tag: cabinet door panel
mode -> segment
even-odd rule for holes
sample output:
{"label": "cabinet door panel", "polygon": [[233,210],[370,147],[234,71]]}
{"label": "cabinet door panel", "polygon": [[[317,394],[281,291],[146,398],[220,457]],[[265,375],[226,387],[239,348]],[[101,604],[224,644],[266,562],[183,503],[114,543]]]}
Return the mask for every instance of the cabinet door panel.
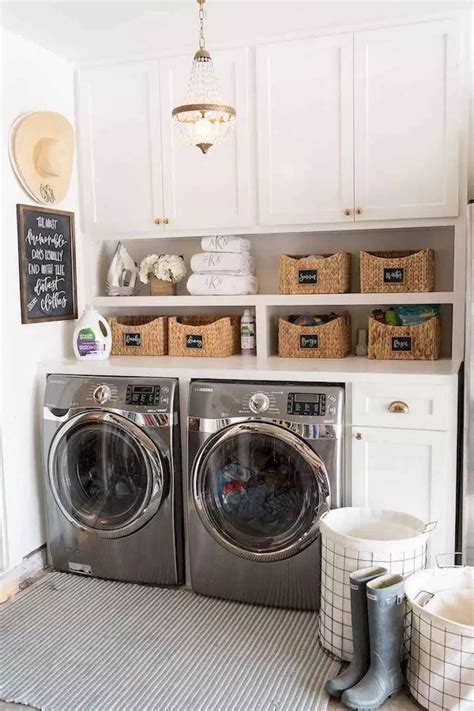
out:
{"label": "cabinet door panel", "polygon": [[113,232],[158,231],[153,219],[163,216],[161,173],[159,83],[158,64],[154,62],[136,62],[81,70],[78,77],[81,182],[83,193],[84,231],[103,234]]}
{"label": "cabinet door panel", "polygon": [[426,522],[437,521],[437,526],[430,538],[431,559],[435,554],[453,551],[455,530],[455,474],[450,467],[448,452],[448,437],[447,433],[410,430],[399,430],[371,427],[354,427],[352,431],[352,506],[401,511],[415,516]]}
{"label": "cabinet door panel", "polygon": [[458,197],[458,92],[459,53],[458,30],[455,22],[448,20],[356,33],[354,37],[355,205],[363,210],[356,220],[414,218],[458,215]]}
{"label": "cabinet door panel", "polygon": [[163,183],[165,216],[170,220],[167,229],[232,227],[251,224],[250,205],[248,74],[247,49],[215,51],[212,56],[219,81],[223,100],[236,108],[235,131],[221,144],[210,148],[204,156],[198,148],[184,143],[171,117],[172,109],[183,101],[189,79],[192,57],[188,55],[160,60],[163,161]]}
{"label": "cabinet door panel", "polygon": [[259,189],[260,223],[265,225],[352,221],[352,215],[344,216],[344,209],[353,208],[353,34],[342,34],[331,37],[314,38],[268,44],[257,47],[257,83],[259,159]]}

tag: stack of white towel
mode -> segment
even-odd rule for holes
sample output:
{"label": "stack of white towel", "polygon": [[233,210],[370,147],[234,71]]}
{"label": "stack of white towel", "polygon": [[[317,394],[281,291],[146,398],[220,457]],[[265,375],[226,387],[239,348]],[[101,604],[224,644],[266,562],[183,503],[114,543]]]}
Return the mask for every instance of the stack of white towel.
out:
{"label": "stack of white towel", "polygon": [[257,293],[258,283],[255,275],[255,260],[250,254],[250,240],[235,236],[216,236],[202,238],[201,245],[203,252],[193,255],[191,259],[191,267],[192,273],[187,283],[187,289],[191,295],[252,295]]}

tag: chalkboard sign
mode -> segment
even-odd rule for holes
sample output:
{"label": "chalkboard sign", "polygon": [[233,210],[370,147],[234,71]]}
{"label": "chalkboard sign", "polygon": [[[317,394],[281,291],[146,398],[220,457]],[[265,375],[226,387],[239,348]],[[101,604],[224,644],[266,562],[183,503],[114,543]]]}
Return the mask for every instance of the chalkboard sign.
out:
{"label": "chalkboard sign", "polygon": [[202,349],[203,347],[203,336],[201,335],[195,335],[189,334],[187,335],[186,336],[186,348],[193,348]]}
{"label": "chalkboard sign", "polygon": [[30,323],[77,319],[77,303],[74,228],[74,213],[24,205],[17,205],[17,213],[22,323]]}
{"label": "chalkboard sign", "polygon": [[404,268],[394,267],[396,268],[389,268],[383,267],[383,284],[404,284]]}
{"label": "chalkboard sign", "polygon": [[318,284],[318,269],[303,269],[298,271],[298,284]]}
{"label": "chalkboard sign", "polygon": [[411,336],[401,336],[397,337],[392,337],[392,352],[410,352],[412,349],[412,340]]}
{"label": "chalkboard sign", "polygon": [[300,348],[303,349],[319,349],[319,337],[316,333],[312,335],[300,335]]}

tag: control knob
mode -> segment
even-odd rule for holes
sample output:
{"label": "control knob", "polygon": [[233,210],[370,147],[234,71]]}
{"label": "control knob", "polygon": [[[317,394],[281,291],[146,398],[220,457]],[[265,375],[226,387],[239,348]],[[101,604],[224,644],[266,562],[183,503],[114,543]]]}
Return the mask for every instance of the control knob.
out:
{"label": "control knob", "polygon": [[265,393],[254,393],[250,398],[249,403],[249,407],[252,412],[256,414],[262,413],[268,410],[270,405],[270,401],[268,397]]}
{"label": "control knob", "polygon": [[107,402],[111,397],[111,392],[110,388],[106,385],[100,385],[94,390],[93,395],[94,400],[99,404],[103,404]]}

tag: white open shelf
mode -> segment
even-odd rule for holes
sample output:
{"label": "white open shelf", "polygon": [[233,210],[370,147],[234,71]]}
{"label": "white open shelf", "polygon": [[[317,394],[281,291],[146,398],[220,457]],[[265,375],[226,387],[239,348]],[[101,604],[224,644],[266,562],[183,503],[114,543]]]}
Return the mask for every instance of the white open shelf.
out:
{"label": "white open shelf", "polygon": [[92,303],[98,308],[162,307],[211,306],[243,306],[312,306],[339,305],[343,306],[360,305],[429,304],[454,304],[455,292],[418,292],[416,293],[399,293],[395,294],[377,293],[359,293],[303,295],[258,294],[251,296],[193,296],[189,295],[175,296],[133,296],[127,297],[97,296],[92,298]]}
{"label": "white open shelf", "polygon": [[104,361],[79,361],[75,359],[41,363],[40,368],[42,373],[63,373],[106,376],[117,375],[129,376],[138,375],[173,377],[188,379],[204,378],[208,379],[257,380],[284,380],[320,382],[352,382],[356,380],[367,382],[382,375],[397,377],[404,381],[428,381],[434,377],[439,384],[439,377],[445,377],[447,382],[459,371],[460,361],[445,358],[435,361],[412,361],[372,360],[365,357],[350,356],[339,359],[289,359],[276,356],[264,357],[249,357],[238,355],[223,358],[180,357],[162,356],[113,356]]}

